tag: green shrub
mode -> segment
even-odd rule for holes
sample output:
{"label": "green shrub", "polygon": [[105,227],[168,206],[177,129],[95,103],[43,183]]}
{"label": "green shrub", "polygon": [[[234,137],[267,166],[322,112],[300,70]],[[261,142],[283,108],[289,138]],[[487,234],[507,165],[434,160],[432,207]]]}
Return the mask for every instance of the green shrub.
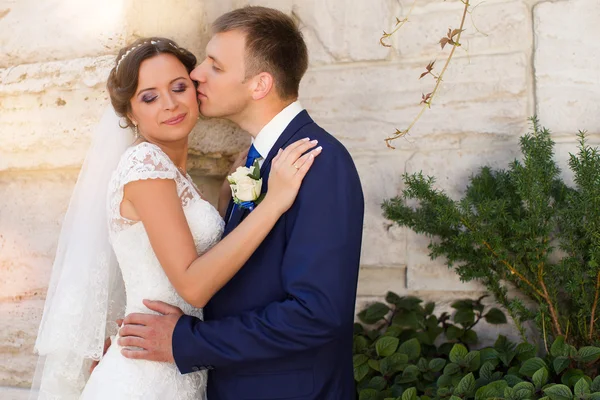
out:
{"label": "green shrub", "polygon": [[445,313],[436,318],[434,302],[422,305],[421,299],[413,297],[401,297],[391,292],[386,295],[386,303],[374,303],[359,313],[360,323],[355,324],[354,347],[354,374],[359,400],[498,399],[514,400],[547,398],[553,400],[578,399],[600,399],[600,385],[599,368],[600,348],[589,346],[577,349],[560,337],[552,344],[549,355],[539,357],[537,347],[528,343],[513,344],[501,335],[493,346],[474,350],[478,340],[473,328],[481,319],[493,324],[507,322],[502,311],[495,308],[486,309],[480,300],[461,300],[451,304],[455,311],[452,316]]}
{"label": "green shrub", "polygon": [[[385,216],[395,222],[432,238],[429,248],[431,258],[443,257],[448,266],[454,269],[463,281],[479,280],[508,312],[526,342],[522,321],[535,319],[544,338],[548,342],[563,335],[571,345],[579,346],[600,345],[600,265],[600,155],[597,149],[587,146],[585,132],[579,132],[579,151],[577,155],[571,155],[569,165],[575,176],[575,188],[568,187],[560,177],[560,172],[553,157],[554,145],[549,131],[539,126],[537,119],[532,118],[533,131],[521,138],[522,161],[514,160],[505,170],[484,167],[470,178],[464,197],[456,202],[443,192],[434,188],[435,179],[419,173],[403,176],[406,186],[402,196],[388,200],[383,205]],[[533,310],[529,309],[520,299],[507,297],[509,287],[515,287],[538,306]]]}

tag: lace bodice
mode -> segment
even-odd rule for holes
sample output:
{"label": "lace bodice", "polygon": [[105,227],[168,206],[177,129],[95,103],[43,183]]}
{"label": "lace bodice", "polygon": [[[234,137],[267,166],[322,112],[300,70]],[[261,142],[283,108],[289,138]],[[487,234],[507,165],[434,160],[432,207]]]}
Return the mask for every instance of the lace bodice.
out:
{"label": "lace bodice", "polygon": [[[224,222],[214,207],[203,199],[189,176],[182,174],[168,157],[158,146],[148,143],[142,143],[128,149],[123,155],[110,181],[108,195],[109,237],[121,269],[127,297],[126,314],[134,312],[151,313],[142,303],[143,299],[159,300],[179,307],[187,314],[202,318],[202,311],[187,304],[171,285],[153,250],[143,224],[123,217],[120,212],[124,186],[129,182],[148,179],[171,179],[175,181],[178,194],[199,255],[207,251],[219,241],[223,232]],[[141,360],[127,359],[121,355],[119,344],[113,343],[89,379],[79,400],[102,400],[106,399],[149,400],[175,399],[180,400],[199,400],[204,399],[207,378],[205,370],[182,375],[174,364]]]}
{"label": "lace bodice", "polygon": [[202,317],[201,310],[196,309],[184,302],[171,285],[154,252],[142,223],[122,217],[120,211],[120,205],[123,199],[123,190],[125,185],[133,181],[149,179],[171,179],[175,181],[179,197],[199,255],[207,251],[219,241],[223,232],[224,222],[215,208],[201,197],[197,188],[187,174],[183,175],[163,151],[154,144],[144,142],[128,149],[123,155],[109,185],[108,198],[109,231],[111,241],[121,269],[127,293],[127,305],[126,312],[150,312],[142,303],[143,299],[159,300],[178,306],[187,314]]}

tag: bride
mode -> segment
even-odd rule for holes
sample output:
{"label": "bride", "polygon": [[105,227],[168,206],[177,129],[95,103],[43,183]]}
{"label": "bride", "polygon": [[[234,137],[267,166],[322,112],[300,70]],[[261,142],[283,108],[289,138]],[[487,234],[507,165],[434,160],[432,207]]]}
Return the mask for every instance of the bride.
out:
{"label": "bride", "polygon": [[[180,307],[186,314],[202,317],[202,308],[217,291],[234,276],[266,236],[280,217],[293,203],[303,178],[320,152],[314,141],[301,140],[280,151],[273,160],[266,196],[237,228],[221,240],[228,197],[220,201],[220,213],[204,199],[186,171],[189,135],[199,117],[195,85],[188,75],[196,65],[196,57],[170,40],[163,38],[148,38],[139,40],[120,51],[107,82],[112,106],[104,115],[95,133],[74,191],[62,228],[43,315],[35,348],[40,355],[30,399],[204,399],[206,377],[203,371],[181,376],[174,364],[126,359],[121,353],[122,348],[114,340],[106,355],[102,356],[105,338],[117,334],[116,320],[132,312],[153,313],[141,301],[147,297]],[[91,363],[101,359],[98,365],[89,376]]]}

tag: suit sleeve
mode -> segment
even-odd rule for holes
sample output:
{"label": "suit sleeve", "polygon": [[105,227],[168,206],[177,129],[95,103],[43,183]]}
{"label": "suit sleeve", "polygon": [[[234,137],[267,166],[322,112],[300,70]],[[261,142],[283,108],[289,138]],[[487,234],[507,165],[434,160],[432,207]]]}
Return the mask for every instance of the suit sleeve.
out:
{"label": "suit sleeve", "polygon": [[217,368],[237,363],[250,363],[260,360],[280,358],[288,354],[322,346],[338,337],[340,331],[352,329],[357,278],[358,273],[364,208],[362,191],[356,170],[349,155],[325,150],[315,162],[305,178],[295,203],[285,216],[286,220],[288,244],[283,257],[282,278],[287,297],[262,308],[224,319],[203,322],[196,318],[185,315],[177,322],[173,337],[173,354],[178,367],[182,374],[205,368]]}

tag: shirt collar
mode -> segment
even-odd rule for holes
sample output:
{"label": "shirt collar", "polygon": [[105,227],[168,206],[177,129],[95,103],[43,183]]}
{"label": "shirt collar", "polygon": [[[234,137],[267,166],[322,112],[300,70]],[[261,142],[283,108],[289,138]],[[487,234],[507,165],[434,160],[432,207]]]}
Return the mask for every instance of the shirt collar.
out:
{"label": "shirt collar", "polygon": [[295,101],[281,111],[268,123],[264,126],[253,141],[253,145],[264,160],[266,158],[280,136],[293,119],[304,109],[299,101]]}

